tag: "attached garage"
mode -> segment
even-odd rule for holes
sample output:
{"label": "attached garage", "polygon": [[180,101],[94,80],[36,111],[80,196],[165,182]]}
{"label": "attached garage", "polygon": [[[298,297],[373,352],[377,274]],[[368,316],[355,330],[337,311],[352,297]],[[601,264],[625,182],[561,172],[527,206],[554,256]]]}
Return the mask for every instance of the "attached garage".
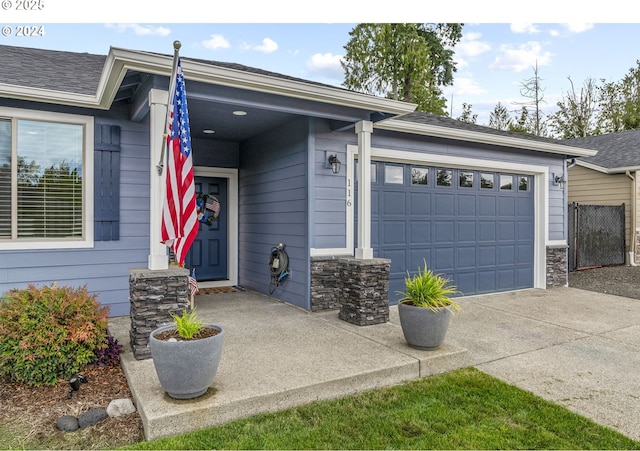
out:
{"label": "attached garage", "polygon": [[[380,121],[369,131],[356,127],[358,145],[348,144],[344,155],[336,152],[347,168],[344,183],[346,198],[344,254],[360,259],[378,259],[389,262],[388,299],[394,305],[402,298],[405,276],[414,274],[426,263],[428,268],[451,279],[462,295],[466,296],[533,288],[567,286],[566,201],[565,184],[567,157],[594,152],[569,146],[551,139],[501,131],[423,113],[411,113],[400,118]],[[318,281],[339,272],[323,262],[341,253],[340,246],[311,249]],[[320,299],[327,298],[319,284],[312,284],[312,297]],[[340,235],[327,236],[327,242],[339,243]],[[333,216],[336,225],[340,216]]]}
{"label": "attached garage", "polygon": [[396,292],[402,291],[407,270],[413,273],[426,262],[429,268],[450,278],[464,295],[469,295],[534,287],[534,201],[533,176],[526,174],[495,172],[470,168],[435,167],[421,165],[374,161],[372,165],[371,191],[372,195],[371,238],[374,256],[391,260],[389,299],[394,304],[402,297]]}

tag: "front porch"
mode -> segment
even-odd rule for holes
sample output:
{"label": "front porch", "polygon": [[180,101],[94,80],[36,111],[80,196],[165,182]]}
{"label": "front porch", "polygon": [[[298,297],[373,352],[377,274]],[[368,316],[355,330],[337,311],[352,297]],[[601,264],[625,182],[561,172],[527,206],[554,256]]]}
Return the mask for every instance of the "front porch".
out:
{"label": "front porch", "polygon": [[222,326],[225,330],[225,344],[217,376],[209,392],[196,400],[180,401],[169,398],[161,388],[151,359],[136,361],[129,347],[130,317],[111,318],[110,331],[128,350],[121,356],[122,364],[145,429],[145,436],[149,440],[207,427],[263,412],[274,411],[319,400],[339,397],[360,391],[392,385],[465,366],[470,363],[465,349],[445,344],[440,350],[428,352],[413,350],[405,344],[394,308],[390,322],[364,327],[351,324],[339,319],[337,310],[311,313],[252,291],[239,290],[235,292],[197,295],[195,301],[199,314],[208,321]]}

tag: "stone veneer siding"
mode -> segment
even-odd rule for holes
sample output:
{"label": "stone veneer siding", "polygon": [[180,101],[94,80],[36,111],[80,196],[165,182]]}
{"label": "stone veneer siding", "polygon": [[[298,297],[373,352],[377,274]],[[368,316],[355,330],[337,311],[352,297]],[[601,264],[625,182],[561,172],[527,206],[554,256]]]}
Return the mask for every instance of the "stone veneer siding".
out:
{"label": "stone veneer siding", "polygon": [[311,260],[311,312],[318,311],[336,309],[340,307],[341,292],[342,292],[340,280],[340,269],[339,262],[337,257],[313,257]]}
{"label": "stone veneer siding", "polygon": [[568,286],[568,262],[567,258],[568,246],[564,245],[561,246],[547,247],[546,252],[546,288],[560,287],[564,287]]}
{"label": "stone veneer siding", "polygon": [[139,360],[150,358],[149,337],[151,332],[162,324],[173,322],[169,313],[179,313],[190,308],[190,294],[188,280],[189,270],[177,267],[164,270],[130,269],[130,316],[131,320],[130,343],[135,358]]}
{"label": "stone veneer siding", "polygon": [[383,323],[389,321],[389,285],[390,259],[370,259],[362,260],[351,257],[313,257],[311,261],[311,311],[317,311],[340,308],[339,317],[348,322],[359,325],[367,325]]}

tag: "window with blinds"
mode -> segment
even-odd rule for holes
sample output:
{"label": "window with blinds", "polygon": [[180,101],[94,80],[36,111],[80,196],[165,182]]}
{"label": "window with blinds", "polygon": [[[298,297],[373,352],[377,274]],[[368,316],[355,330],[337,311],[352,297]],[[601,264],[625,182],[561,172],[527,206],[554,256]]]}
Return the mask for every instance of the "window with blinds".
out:
{"label": "window with blinds", "polygon": [[20,240],[77,239],[83,237],[83,173],[84,127],[79,124],[70,124],[13,118],[15,119],[0,119],[0,240]]}

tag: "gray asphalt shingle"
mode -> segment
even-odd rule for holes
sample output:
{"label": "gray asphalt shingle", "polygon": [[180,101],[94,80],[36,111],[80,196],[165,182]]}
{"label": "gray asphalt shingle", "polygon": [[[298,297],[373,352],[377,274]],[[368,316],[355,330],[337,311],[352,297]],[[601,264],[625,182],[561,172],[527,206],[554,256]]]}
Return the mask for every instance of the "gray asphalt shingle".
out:
{"label": "gray asphalt shingle", "polygon": [[598,153],[592,157],[582,157],[580,160],[609,169],[613,168],[634,167],[640,166],[640,130],[629,130],[626,131],[566,140],[568,144],[580,147],[585,147],[598,150]]}
{"label": "gray asphalt shingle", "polygon": [[52,90],[91,95],[96,93],[106,56],[92,54],[8,46],[0,45],[0,83]]}

